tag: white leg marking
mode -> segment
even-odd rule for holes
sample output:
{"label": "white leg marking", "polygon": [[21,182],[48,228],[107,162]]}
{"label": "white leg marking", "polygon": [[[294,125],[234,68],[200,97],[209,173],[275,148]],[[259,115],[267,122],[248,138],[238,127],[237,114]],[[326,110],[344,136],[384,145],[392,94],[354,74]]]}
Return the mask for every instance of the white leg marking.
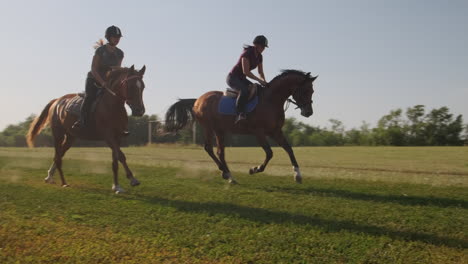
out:
{"label": "white leg marking", "polygon": [[48,176],[44,179],[46,183],[55,183],[54,178],[53,178],[56,168],[55,161],[51,166],[48,171]]}
{"label": "white leg marking", "polygon": [[140,183],[136,178],[132,178],[130,181],[130,185],[132,186],[136,186],[140,185]]}
{"label": "white leg marking", "polygon": [[225,174],[226,179],[227,177],[228,183],[233,184],[237,184],[237,181],[233,178],[231,173],[229,172]]}
{"label": "white leg marking", "polygon": [[302,177],[299,167],[293,167],[294,173],[294,180],[298,183],[302,183]]}
{"label": "white leg marking", "polygon": [[114,185],[113,183],[112,190],[117,194],[125,192],[123,188],[122,188],[118,185]]}

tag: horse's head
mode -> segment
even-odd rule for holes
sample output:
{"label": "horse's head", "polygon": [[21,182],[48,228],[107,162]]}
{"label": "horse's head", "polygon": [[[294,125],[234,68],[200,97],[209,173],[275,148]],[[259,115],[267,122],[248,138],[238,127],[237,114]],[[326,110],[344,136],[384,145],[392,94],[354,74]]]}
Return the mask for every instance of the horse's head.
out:
{"label": "horse's head", "polygon": [[[135,70],[133,65],[122,74],[123,77],[119,78],[118,82],[114,82],[114,85],[118,88],[113,88],[117,96],[124,100],[131,109],[133,116],[142,116],[145,112],[145,107],[143,101],[143,93],[145,86],[143,78],[146,68],[144,65],[139,71]],[[108,79],[112,82],[112,77]]]}
{"label": "horse's head", "polygon": [[312,103],[313,103],[312,97],[314,92],[313,83],[318,76],[312,77],[309,72],[305,74],[303,79],[296,85],[292,93],[293,98],[297,107],[301,109],[301,115],[305,117],[310,117],[313,113]]}
{"label": "horse's head", "polygon": [[[301,115],[306,117],[310,117],[313,113],[312,104],[312,96],[314,92],[313,85],[314,80],[319,76],[312,77],[310,73],[306,73],[302,71],[288,69],[290,70],[282,70],[281,74],[272,79],[269,86],[273,88],[273,94],[279,96],[284,100],[283,102],[287,100],[291,102],[301,109]],[[287,99],[292,95],[293,100]]]}

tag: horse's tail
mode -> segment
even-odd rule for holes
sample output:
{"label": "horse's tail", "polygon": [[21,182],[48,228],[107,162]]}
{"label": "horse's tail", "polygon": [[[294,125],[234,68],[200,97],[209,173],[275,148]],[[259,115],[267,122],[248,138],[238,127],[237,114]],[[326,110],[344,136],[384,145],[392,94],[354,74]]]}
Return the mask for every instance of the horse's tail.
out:
{"label": "horse's tail", "polygon": [[179,101],[175,103],[170,107],[166,113],[165,120],[165,130],[168,132],[176,132],[181,129],[185,127],[190,121],[193,121],[193,113],[192,109],[194,104],[197,99],[179,99]]}
{"label": "horse's tail", "polygon": [[40,115],[36,117],[30,125],[29,130],[27,134],[27,143],[29,147],[34,147],[34,139],[47,124],[49,112],[49,110],[51,106],[57,99],[53,99],[48,103],[42,111]]}

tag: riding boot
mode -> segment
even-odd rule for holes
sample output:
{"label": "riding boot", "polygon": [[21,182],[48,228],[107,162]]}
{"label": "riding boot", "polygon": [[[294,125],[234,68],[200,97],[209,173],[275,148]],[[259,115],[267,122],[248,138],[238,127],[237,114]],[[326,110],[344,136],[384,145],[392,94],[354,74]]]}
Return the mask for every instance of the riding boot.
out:
{"label": "riding boot", "polygon": [[85,96],[83,103],[81,107],[80,115],[80,119],[73,125],[73,128],[76,127],[84,128],[88,126],[89,109],[92,102],[91,98],[89,96]]}
{"label": "riding boot", "polygon": [[248,93],[248,88],[244,89],[241,89],[239,93],[239,95],[236,102],[236,107],[238,115],[235,122],[237,123],[238,122],[242,120],[246,119],[246,110],[245,110],[248,99],[249,94]]}

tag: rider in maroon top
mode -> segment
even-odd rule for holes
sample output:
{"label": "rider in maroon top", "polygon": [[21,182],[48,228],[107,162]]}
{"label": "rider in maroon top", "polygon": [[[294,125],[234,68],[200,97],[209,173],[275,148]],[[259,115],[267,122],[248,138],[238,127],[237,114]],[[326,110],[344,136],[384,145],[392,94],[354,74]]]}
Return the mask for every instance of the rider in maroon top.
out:
{"label": "rider in maroon top", "polygon": [[[262,53],[267,46],[268,48],[268,41],[264,35],[258,35],[253,42],[254,46],[246,46],[237,63],[230,72],[227,77],[227,84],[232,88],[239,91],[239,95],[236,103],[238,115],[236,122],[246,119],[245,106],[247,102],[249,93],[248,88],[251,83],[247,78],[248,77],[264,85],[267,85],[263,70],[263,58]],[[258,67],[259,78],[250,71]]]}
{"label": "rider in maroon top", "polygon": [[244,50],[239,59],[236,65],[234,66],[230,72],[233,76],[237,77],[240,79],[246,79],[246,76],[243,71],[242,64],[242,59],[245,58],[248,60],[250,68],[249,71],[253,70],[254,69],[260,64],[263,62],[263,58],[261,53],[256,52],[254,46],[249,46],[244,49]]}

